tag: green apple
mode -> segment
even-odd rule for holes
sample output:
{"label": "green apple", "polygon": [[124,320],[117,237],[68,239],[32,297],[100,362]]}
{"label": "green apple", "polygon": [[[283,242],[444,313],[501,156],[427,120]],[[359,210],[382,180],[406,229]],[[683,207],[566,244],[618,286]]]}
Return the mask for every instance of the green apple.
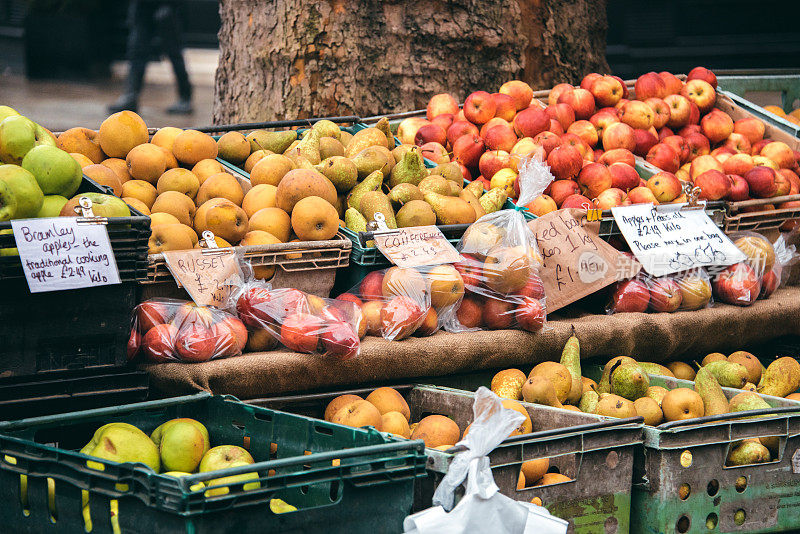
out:
{"label": "green apple", "polygon": [[0,221],[7,221],[13,219],[15,214],[16,214],[18,201],[16,196],[8,185],[4,182],[0,180]]}
{"label": "green apple", "polygon": [[43,201],[42,207],[37,214],[36,218],[56,217],[60,216],[60,213],[64,206],[69,201],[66,197],[59,195],[45,195]]}
{"label": "green apple", "polygon": [[76,193],[82,181],[82,173],[81,168],[77,161],[66,152],[56,147],[48,145],[40,145],[31,149],[22,160],[21,166],[34,175],[43,193],[47,195],[54,194],[70,197]]}
{"label": "green apple", "polygon": [[44,144],[45,145],[56,146],[55,138],[49,131],[25,117],[20,115],[13,115],[4,119],[0,123],[0,162],[20,164],[26,153],[36,146]]}
{"label": "green apple", "polygon": [[[4,182],[8,189],[16,198],[16,208],[11,218],[18,219],[30,218],[35,217],[41,208],[43,203],[43,194],[34,176],[28,171],[17,165],[10,164],[0,165],[0,181]],[[0,220],[4,220],[0,214]]]}
{"label": "green apple", "polygon": [[[259,476],[257,472],[252,472],[243,474],[228,476],[210,480],[205,483],[207,487],[224,484],[235,484],[254,479],[257,481],[244,484],[242,488],[245,491],[256,489],[260,488]],[[203,494],[207,497],[225,495],[229,493],[229,487],[223,487],[208,490]],[[253,462],[239,461],[235,461],[226,466],[229,468],[237,467],[251,464]]]}
{"label": "green apple", "polygon": [[[109,423],[97,429],[91,441],[81,449],[80,453],[102,459],[117,462],[140,462],[158,472],[160,468],[160,459],[158,449],[149,437],[135,426],[124,423]],[[102,470],[102,464],[89,461],[86,466]]]}
{"label": "green apple", "polygon": [[197,468],[210,446],[208,431],[200,422],[192,419],[184,418],[168,421],[157,428],[150,436],[153,441],[159,448],[162,466],[165,470],[172,471],[192,472]]}
{"label": "green apple", "polygon": [[246,449],[235,445],[222,445],[210,449],[203,457],[199,466],[199,472],[205,472],[223,469],[230,467],[233,462],[242,462],[250,464],[254,463],[254,459]]}
{"label": "green apple", "polygon": [[[0,257],[5,256],[19,256],[18,250],[15,246],[11,248],[0,248]],[[14,232],[10,229],[6,229],[4,230],[0,230],[0,235],[8,234],[12,234]]]}
{"label": "green apple", "polygon": [[65,205],[60,212],[60,216],[78,216],[74,209],[79,203],[79,199],[84,196],[89,198],[92,202],[92,209],[95,216],[104,217],[130,217],[130,210],[125,202],[115,196],[98,193],[81,193],[71,198]]}
{"label": "green apple", "polygon": [[20,115],[17,111],[10,107],[4,105],[0,105],[0,123],[6,118],[12,116],[18,116]]}

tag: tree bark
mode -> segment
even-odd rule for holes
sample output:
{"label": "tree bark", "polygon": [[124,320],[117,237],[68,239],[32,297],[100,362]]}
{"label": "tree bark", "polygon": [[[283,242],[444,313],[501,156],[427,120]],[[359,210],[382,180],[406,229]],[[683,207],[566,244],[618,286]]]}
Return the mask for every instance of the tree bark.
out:
{"label": "tree bark", "polygon": [[432,94],[449,92],[461,100],[474,90],[496,91],[505,80],[522,79],[537,89],[546,89],[560,82],[578,82],[583,75],[592,71],[605,72],[606,1],[586,0],[417,0],[397,1],[363,0],[359,2],[279,0],[221,0],[220,58],[217,70],[213,117],[216,123],[238,122],[354,114],[363,116],[423,108]]}

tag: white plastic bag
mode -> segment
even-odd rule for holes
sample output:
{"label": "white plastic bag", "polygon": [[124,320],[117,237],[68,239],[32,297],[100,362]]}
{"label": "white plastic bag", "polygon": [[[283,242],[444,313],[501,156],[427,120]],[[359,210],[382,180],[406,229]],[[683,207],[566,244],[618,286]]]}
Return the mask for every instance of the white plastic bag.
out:
{"label": "white plastic bag", "polygon": [[[477,391],[473,407],[474,421],[467,436],[457,444],[466,447],[465,451],[457,453],[447,472],[433,496],[433,507],[407,517],[404,522],[404,532],[416,534],[462,534],[478,532],[491,532],[495,534],[563,534],[567,532],[568,522],[550,515],[546,509],[531,503],[519,502],[501,494],[492,476],[488,454],[504,440],[525,418],[516,411],[503,408],[500,398],[486,388],[482,387]],[[466,494],[453,509],[456,489],[466,480]]]}
{"label": "white plastic bag", "polygon": [[518,199],[516,201],[516,206],[526,206],[531,202],[543,194],[554,178],[547,164],[535,157],[523,158],[519,165],[519,172],[518,176],[520,192]]}

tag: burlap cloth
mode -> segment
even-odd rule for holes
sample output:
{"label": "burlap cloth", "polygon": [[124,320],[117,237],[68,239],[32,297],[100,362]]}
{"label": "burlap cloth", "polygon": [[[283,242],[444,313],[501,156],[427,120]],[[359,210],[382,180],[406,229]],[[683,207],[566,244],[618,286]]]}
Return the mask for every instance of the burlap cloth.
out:
{"label": "burlap cloth", "polygon": [[319,356],[280,351],[246,354],[239,357],[196,364],[175,363],[143,366],[150,374],[154,393],[162,395],[182,395],[204,390],[219,394],[231,394],[243,399],[316,389],[358,385],[372,382],[409,379],[507,367],[519,367],[526,372],[536,363],[546,360],[557,360],[573,324],[580,340],[582,359],[598,356],[629,355],[648,361],[665,361],[681,356],[701,357],[712,351],[728,352],[783,336],[800,334],[800,287],[788,287],[778,291],[769,299],[745,308],[719,304],[699,311],[655,314],[629,313],[610,316],[575,313],[573,317],[556,317],[549,321],[548,330],[535,335],[517,330],[487,331],[455,334],[439,333],[429,338],[410,338],[397,343],[370,336],[363,340],[359,357],[345,362],[336,362]]}

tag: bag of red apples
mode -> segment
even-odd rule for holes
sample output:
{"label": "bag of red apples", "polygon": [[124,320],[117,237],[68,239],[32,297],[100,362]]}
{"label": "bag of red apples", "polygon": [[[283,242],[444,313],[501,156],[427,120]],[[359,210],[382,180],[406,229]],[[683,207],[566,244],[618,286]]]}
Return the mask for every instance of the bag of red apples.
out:
{"label": "bag of red apples", "polygon": [[243,323],[235,316],[225,311],[210,307],[199,306],[192,302],[183,300],[158,298],[146,301],[136,306],[133,313],[131,333],[127,347],[128,360],[132,361],[140,358],[147,362],[154,363],[183,362],[191,363],[202,362],[217,358],[241,355],[248,342],[248,332]]}
{"label": "bag of red apples", "polygon": [[515,210],[503,210],[482,216],[466,230],[457,247],[463,259],[454,266],[461,274],[464,281],[465,295],[456,313],[457,322],[446,324],[448,331],[457,331],[473,329],[501,329],[518,328],[533,332],[542,330],[546,321],[546,312],[544,286],[539,274],[541,262],[535,237],[527,225],[521,213]]}
{"label": "bag of red apples", "polygon": [[[721,269],[717,272],[713,282],[715,296],[721,301],[730,304],[741,306],[748,306],[754,303],[758,298],[766,299],[776,290],[780,283],[782,266],[778,260],[773,245],[762,235],[752,232],[739,232],[728,235],[734,244],[748,257],[745,261]],[[791,253],[786,261],[791,260]]]}
{"label": "bag of red apples", "polygon": [[272,288],[269,283],[258,280],[252,280],[245,283],[233,297],[234,306],[238,316],[247,328],[280,343],[292,351],[321,355],[339,360],[347,360],[358,355],[360,348],[360,339],[365,333],[365,326],[358,306],[352,302],[324,298],[291,288]]}
{"label": "bag of red apples", "polygon": [[713,304],[712,295],[712,284],[708,273],[702,267],[661,277],[654,277],[641,270],[635,277],[615,283],[606,311],[610,314],[628,312],[670,313],[678,311],[696,310],[709,307]]}

